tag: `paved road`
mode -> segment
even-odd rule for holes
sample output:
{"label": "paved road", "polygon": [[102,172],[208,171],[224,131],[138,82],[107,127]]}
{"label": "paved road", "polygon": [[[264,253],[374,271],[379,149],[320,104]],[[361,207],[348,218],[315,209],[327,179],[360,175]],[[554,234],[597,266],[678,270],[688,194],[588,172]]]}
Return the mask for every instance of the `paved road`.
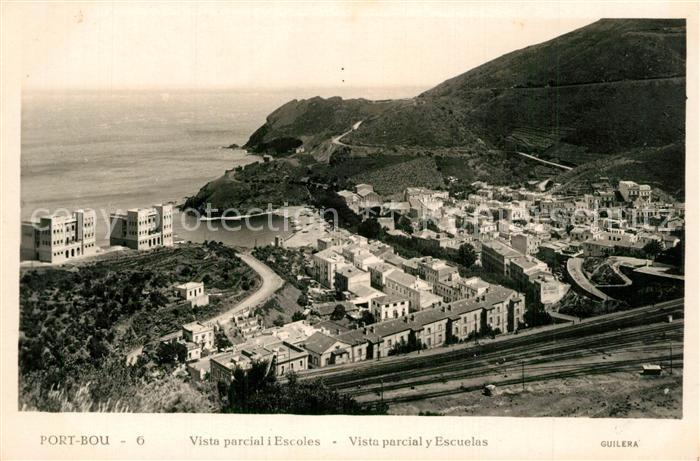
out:
{"label": "paved road", "polygon": [[572,170],[574,168],[559,164],[539,158],[532,155],[521,152],[514,152],[522,156],[548,165],[557,167],[562,169],[568,171]]}
{"label": "paved road", "polygon": [[237,314],[249,308],[253,308],[261,304],[271,297],[274,293],[284,285],[284,281],[269,267],[255,258],[251,255],[246,253],[238,253],[237,255],[254,270],[259,274],[262,279],[262,285],[258,290],[231,308],[211,319],[209,321],[223,324],[227,323]]}
{"label": "paved road", "polygon": [[582,289],[593,297],[604,301],[612,299],[593,285],[586,277],[583,271],[582,266],[584,260],[581,258],[570,258],[567,262],[567,270],[572,280]]}

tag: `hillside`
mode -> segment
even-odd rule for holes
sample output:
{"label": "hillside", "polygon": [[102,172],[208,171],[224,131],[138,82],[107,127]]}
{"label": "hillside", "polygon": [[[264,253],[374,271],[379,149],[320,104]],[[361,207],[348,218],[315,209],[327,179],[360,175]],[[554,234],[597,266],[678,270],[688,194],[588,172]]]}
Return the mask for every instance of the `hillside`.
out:
{"label": "hillside", "polygon": [[[562,173],[516,155],[516,150],[575,167],[571,175],[556,179],[576,187],[598,168],[612,175],[649,183],[683,201],[684,190],[685,138],[685,81],[686,29],[684,19],[604,19],[549,41],[509,53],[455,77],[409,100],[371,101],[363,99],[317,98],[290,101],[269,115],[265,124],[254,132],[244,147],[251,151],[290,158],[278,186],[265,177],[280,173],[275,161],[240,173],[232,172],[205,187],[189,203],[199,207],[207,198],[223,204],[299,201],[309,192],[298,180],[305,176],[314,176],[318,182],[342,186],[371,181],[378,190],[391,194],[406,182],[432,187],[481,179],[498,184],[515,183]],[[304,168],[291,168],[299,158],[296,149],[304,147]],[[417,171],[421,166],[427,169],[419,175]]]}
{"label": "hillside", "polygon": [[316,97],[310,99],[300,100],[292,100],[274,111],[267,118],[266,123],[252,134],[248,141],[243,147],[253,152],[278,155],[287,153],[300,146],[313,147],[325,140],[348,130],[354,123],[382,112],[391,106],[400,105],[400,103],[389,101],[372,101],[364,99],[356,99],[344,100],[339,97],[326,98]]}
{"label": "hillside", "polygon": [[665,145],[684,139],[685,93],[685,25],[683,20],[641,20],[602,20],[547,42],[510,53],[451,79],[416,97],[413,105],[386,112],[366,122],[346,139],[348,143],[375,145],[380,144],[462,146],[473,144],[476,138],[486,141],[491,147],[505,149],[527,148],[527,143],[507,141],[515,131],[545,131],[553,133],[548,142],[541,146],[540,152],[561,142],[582,148],[581,152],[608,154],[646,145]]}

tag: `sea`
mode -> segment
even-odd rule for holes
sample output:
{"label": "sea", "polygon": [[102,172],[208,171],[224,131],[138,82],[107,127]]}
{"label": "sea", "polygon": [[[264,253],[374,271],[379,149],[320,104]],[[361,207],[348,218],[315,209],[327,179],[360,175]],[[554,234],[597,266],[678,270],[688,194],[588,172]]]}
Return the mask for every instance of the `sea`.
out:
{"label": "sea", "polygon": [[[368,99],[389,99],[415,96],[426,88],[411,87],[369,88],[346,88],[341,87],[265,90],[85,90],[25,91],[22,96],[21,141],[21,216],[23,221],[63,210],[94,209],[98,214],[97,233],[98,245],[108,245],[108,215],[112,212],[167,202],[181,203],[208,182],[222,175],[226,169],[260,160],[243,150],[225,148],[232,144],[243,145],[254,131],[264,123],[267,115],[287,101],[316,96],[364,97]],[[285,236],[292,230],[279,221],[284,218],[259,217],[251,220],[252,226],[196,226],[192,219],[178,214],[175,218],[175,235],[183,240],[199,241],[211,239],[246,247],[273,240],[276,235]]]}

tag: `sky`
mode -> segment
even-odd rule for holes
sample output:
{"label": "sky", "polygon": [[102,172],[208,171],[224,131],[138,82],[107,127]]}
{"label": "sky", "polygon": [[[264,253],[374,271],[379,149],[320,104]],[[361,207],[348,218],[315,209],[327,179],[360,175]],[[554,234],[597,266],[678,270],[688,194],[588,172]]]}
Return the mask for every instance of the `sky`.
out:
{"label": "sky", "polygon": [[34,3],[21,6],[23,87],[27,89],[158,88],[252,88],[432,86],[508,52],[545,41],[595,21],[596,17],[581,13],[574,19],[564,16],[555,2],[538,11],[534,5],[508,4],[508,8],[486,4],[437,4],[360,2],[356,3],[120,3],[102,2],[98,3]]}

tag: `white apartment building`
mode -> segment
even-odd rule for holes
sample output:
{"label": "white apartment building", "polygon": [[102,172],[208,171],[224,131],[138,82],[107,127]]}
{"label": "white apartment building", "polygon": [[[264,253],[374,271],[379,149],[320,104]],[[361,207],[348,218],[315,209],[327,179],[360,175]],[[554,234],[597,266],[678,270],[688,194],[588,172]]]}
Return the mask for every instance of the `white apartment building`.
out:
{"label": "white apartment building", "polygon": [[315,253],[312,258],[313,262],[313,273],[316,280],[329,289],[335,289],[335,274],[338,269],[348,265],[345,259],[332,248],[328,248],[328,249]]}
{"label": "white apartment building", "polygon": [[409,303],[406,299],[395,296],[386,295],[372,299],[371,304],[371,311],[377,321],[381,321],[404,316],[409,313]]}
{"label": "white apartment building", "polygon": [[633,181],[620,181],[618,185],[618,189],[623,198],[627,202],[634,202],[638,200],[640,201],[647,202],[651,200],[651,187],[648,185],[640,185]]}
{"label": "white apartment building", "polygon": [[96,253],[96,214],[94,210],[76,210],[70,216],[60,215],[54,215],[40,218],[39,222],[22,222],[20,254],[22,260],[37,260],[52,263],[62,263],[79,256],[90,255]]}
{"label": "white apartment building", "polygon": [[399,270],[397,270],[387,275],[384,290],[386,294],[404,298],[408,300],[410,310],[415,311],[439,305],[442,299],[431,292],[432,288],[431,284],[418,278]]}
{"label": "white apartment building", "polygon": [[173,245],[173,204],[159,204],[149,208],[130,209],[125,213],[115,213],[110,216],[110,245],[119,245],[138,250],[147,249],[156,247]]}

